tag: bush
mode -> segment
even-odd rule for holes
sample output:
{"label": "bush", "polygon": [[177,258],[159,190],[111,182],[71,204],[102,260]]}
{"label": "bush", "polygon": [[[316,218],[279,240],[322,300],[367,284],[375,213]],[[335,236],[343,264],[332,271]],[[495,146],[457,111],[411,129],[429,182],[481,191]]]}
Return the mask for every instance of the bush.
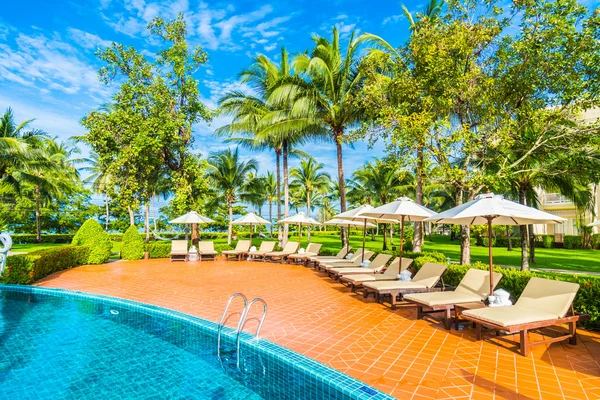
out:
{"label": "bush", "polygon": [[58,271],[72,268],[86,264],[88,260],[90,252],[90,248],[83,246],[66,246],[58,248],[41,250],[23,255],[14,255],[7,258],[5,273],[0,277],[0,281],[4,283],[17,284],[29,284],[35,281]]}
{"label": "bush", "polygon": [[144,258],[144,240],[142,236],[135,225],[131,225],[126,231],[123,236],[123,243],[121,249],[121,258],[127,260],[138,260]]}
{"label": "bush", "polygon": [[[41,238],[43,243],[48,243],[59,244],[64,243],[66,244],[71,242],[73,238],[74,234],[43,234]],[[33,244],[38,243],[37,239],[35,234],[12,234],[11,238],[14,244]]]}
{"label": "bush", "polygon": [[101,264],[106,262],[110,257],[112,249],[112,242],[108,233],[106,233],[98,222],[93,219],[89,219],[84,222],[73,238],[72,244],[76,246],[86,246],[90,248],[90,253],[86,264]]}
{"label": "bush", "polygon": [[[502,273],[503,277],[498,287],[504,289],[510,293],[513,302],[517,300],[531,277],[539,277],[549,279],[578,283],[580,288],[573,304],[576,312],[586,313],[590,315],[590,319],[586,321],[581,321],[582,325],[589,329],[600,330],[600,276],[565,274],[535,271],[523,271],[515,269],[495,267],[495,271]],[[469,268],[488,270],[489,266],[480,262],[467,266],[451,264],[448,268],[443,277],[445,284],[456,286],[465,274]]]}
{"label": "bush", "polygon": [[600,234],[593,234],[591,237],[591,245],[593,249],[600,250]]}
{"label": "bush", "polygon": [[577,235],[564,235],[563,239],[564,247],[564,248],[569,249],[582,249],[583,247],[583,241],[581,236]]}
{"label": "bush", "polygon": [[545,234],[541,235],[535,235],[535,241],[536,247],[548,248],[552,248],[553,243],[555,239],[554,235],[550,235]]}

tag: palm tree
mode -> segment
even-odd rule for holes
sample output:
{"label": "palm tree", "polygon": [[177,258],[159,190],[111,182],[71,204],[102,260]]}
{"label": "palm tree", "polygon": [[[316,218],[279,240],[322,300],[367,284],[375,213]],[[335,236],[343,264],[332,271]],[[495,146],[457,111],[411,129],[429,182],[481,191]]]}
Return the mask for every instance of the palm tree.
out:
{"label": "palm tree", "polygon": [[208,159],[207,176],[221,193],[228,206],[229,221],[228,234],[228,244],[231,244],[232,236],[233,204],[239,200],[245,185],[248,174],[252,172],[256,172],[258,168],[258,164],[256,160],[252,159],[245,161],[240,160],[238,148],[234,150],[228,149],[223,151],[211,153]]}
{"label": "palm tree", "polygon": [[272,172],[268,172],[265,177],[264,184],[264,191],[267,201],[269,205],[269,222],[271,222],[270,229],[270,234],[273,238],[273,224],[272,207],[274,202],[280,203],[280,199],[278,196],[278,185],[275,176]]}
{"label": "palm tree", "polygon": [[84,162],[89,165],[79,169],[90,174],[84,181],[85,184],[91,184],[91,188],[96,194],[100,194],[104,196],[105,204],[105,231],[109,231],[109,222],[110,218],[109,209],[109,204],[110,198],[108,194],[108,188],[112,185],[113,179],[108,171],[107,166],[101,163],[97,154],[93,152],[91,152],[89,157],[84,159]]}
{"label": "palm tree", "polygon": [[[312,158],[308,158],[301,160],[299,167],[292,168],[290,174],[292,178],[291,186],[297,188],[301,191],[303,198],[306,203],[307,216],[310,217],[312,208],[311,201],[314,195],[320,192],[326,192],[330,189],[331,183],[331,179],[328,173],[322,171],[324,167],[322,163],[318,163]],[[308,229],[308,239],[310,242],[310,226]]]}
{"label": "palm tree", "polygon": [[[282,79],[273,92],[269,99],[277,104],[288,103],[292,105],[287,119],[289,126],[295,125],[305,127],[312,131],[325,130],[336,145],[338,178],[341,212],[346,211],[346,199],[342,149],[343,143],[349,140],[345,134],[347,128],[352,127],[360,120],[362,113],[353,101],[360,91],[361,71],[356,68],[358,61],[358,51],[362,41],[354,39],[355,33],[351,34],[346,52],[342,54],[338,29],[334,27],[331,41],[316,34],[312,36],[315,46],[311,52],[298,55],[293,62],[294,70],[300,75]],[[345,232],[342,228],[342,241],[347,242]]]}

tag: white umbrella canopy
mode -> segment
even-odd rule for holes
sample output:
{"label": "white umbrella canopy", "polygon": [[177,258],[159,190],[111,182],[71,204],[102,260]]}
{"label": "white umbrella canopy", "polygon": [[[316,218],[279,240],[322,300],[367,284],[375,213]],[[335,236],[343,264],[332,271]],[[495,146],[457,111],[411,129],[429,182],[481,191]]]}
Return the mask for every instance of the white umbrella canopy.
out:
{"label": "white umbrella canopy", "polygon": [[[195,242],[198,238],[196,237],[197,229],[196,230],[197,224],[202,224],[211,223],[215,221],[207,217],[201,215],[194,211],[191,211],[170,221],[170,223],[179,224],[192,224],[192,241]],[[186,241],[187,239],[187,230],[186,232]]]}
{"label": "white umbrella canopy", "polygon": [[[343,226],[351,226],[362,227],[364,226],[364,222],[360,221],[344,220],[345,219],[336,218],[331,219],[331,220],[324,222],[324,225]],[[366,226],[370,228],[373,228],[377,226],[374,223],[366,222]]]}
{"label": "white umbrella canopy", "polygon": [[590,227],[599,226],[600,226],[600,220],[598,220],[594,222],[589,224],[588,226]]}
{"label": "white umbrella canopy", "polygon": [[302,225],[321,225],[321,223],[311,217],[308,217],[304,212],[300,212],[296,214],[296,215],[279,220],[278,223],[293,224],[299,224],[299,238],[298,243],[302,242],[301,241],[302,231]]}
{"label": "white umbrella canopy", "polygon": [[394,201],[372,209],[363,213],[364,216],[374,217],[379,220],[383,219],[401,223],[400,244],[400,249],[399,253],[400,263],[402,262],[403,249],[404,229],[405,221],[414,222],[418,222],[423,221],[436,213],[423,206],[416,203],[411,199],[406,196],[402,196]]}
{"label": "white umbrella canopy", "polygon": [[241,225],[250,225],[250,238],[251,242],[253,233],[252,228],[255,225],[264,225],[271,224],[270,222],[254,213],[249,213],[233,221],[232,220],[232,224]]}
{"label": "white umbrella canopy", "polygon": [[514,225],[547,224],[564,223],[567,219],[523,205],[514,202],[506,199],[501,195],[496,195],[492,193],[478,195],[474,200],[435,215],[425,220],[435,223],[447,223],[463,225],[488,225],[489,262],[490,276],[490,296],[493,292],[493,270],[492,225]]}

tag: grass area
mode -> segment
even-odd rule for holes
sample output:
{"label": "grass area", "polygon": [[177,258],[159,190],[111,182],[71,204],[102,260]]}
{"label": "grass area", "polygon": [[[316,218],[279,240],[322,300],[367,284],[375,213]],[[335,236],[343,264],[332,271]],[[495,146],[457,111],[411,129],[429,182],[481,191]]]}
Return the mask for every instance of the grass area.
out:
{"label": "grass area", "polygon": [[[541,268],[571,270],[581,271],[600,272],[600,251],[586,250],[550,249],[536,248],[536,261],[535,268]],[[424,251],[439,251],[454,261],[459,260],[460,246],[457,241],[452,242],[448,236],[434,236],[433,241],[425,240]],[[494,247],[494,263],[498,265],[520,266],[520,249],[516,248],[510,253],[506,248]],[[330,236],[313,236],[313,242],[323,244],[323,248],[336,252],[340,249],[340,241],[338,236],[332,235]],[[15,244],[11,251],[20,252],[29,252],[46,248],[64,246],[64,244]],[[485,247],[471,246],[471,260],[487,263],[488,259],[488,249]],[[366,247],[379,252],[382,248],[383,240],[382,236],[376,236],[373,242],[368,234],[366,243]],[[350,239],[350,244],[356,249],[362,247],[362,234],[353,232]],[[120,252],[122,242],[114,242],[112,251],[116,253]],[[253,238],[253,244],[258,248],[263,238]],[[227,239],[215,239],[214,244],[225,244]],[[307,243],[306,236],[303,236],[302,247],[306,248]],[[394,238],[394,245],[399,243],[397,234]],[[291,237],[290,241],[297,241],[298,237]]]}
{"label": "grass area", "polygon": [[[558,269],[580,271],[600,272],[600,251],[590,250],[576,250],[535,248],[536,264],[532,267],[539,268]],[[460,245],[458,241],[450,241],[449,236],[434,236],[432,241],[426,240],[424,244],[424,251],[439,251],[454,261],[458,261],[460,257]],[[495,247],[493,251],[495,265],[520,266],[520,248],[516,248],[510,252],[505,248]],[[323,244],[323,248],[335,251],[340,248],[340,239],[336,236],[313,236],[313,242]],[[488,247],[471,246],[471,257],[472,261],[488,262]],[[367,236],[366,247],[376,251],[381,250],[383,242],[381,237],[377,237],[372,242],[370,236]],[[356,249],[362,247],[362,236],[354,234],[350,239],[350,244]],[[302,247],[306,247],[306,238],[303,236]],[[398,236],[394,236],[394,244],[398,245]],[[298,241],[297,236],[289,239]]]}

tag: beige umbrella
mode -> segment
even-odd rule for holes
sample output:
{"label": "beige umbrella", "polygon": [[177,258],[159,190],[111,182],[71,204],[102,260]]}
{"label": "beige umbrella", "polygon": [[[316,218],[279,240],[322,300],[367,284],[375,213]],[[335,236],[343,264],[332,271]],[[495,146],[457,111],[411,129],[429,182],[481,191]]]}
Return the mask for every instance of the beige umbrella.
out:
{"label": "beige umbrella", "polygon": [[271,223],[254,213],[249,213],[244,216],[233,221],[232,224],[241,225],[250,225],[250,240],[252,243],[252,231],[254,225],[266,225]]}
{"label": "beige umbrella", "polygon": [[194,211],[191,211],[168,222],[175,224],[192,224],[192,242],[197,244],[198,238],[196,237],[197,229],[197,224],[203,224],[212,223],[215,221],[207,217],[201,215]]}
{"label": "beige umbrella", "polygon": [[594,222],[587,225],[590,227],[600,226],[600,220],[598,220]]}
{"label": "beige umbrella", "polygon": [[394,201],[386,204],[363,213],[364,216],[374,217],[378,219],[393,220],[401,223],[400,242],[400,249],[399,254],[400,262],[402,264],[404,231],[405,221],[414,222],[420,222],[435,214],[435,212],[415,203],[413,200],[405,196],[402,196]]}
{"label": "beige umbrella", "polygon": [[320,225],[322,224],[311,217],[306,216],[305,212],[300,212],[296,214],[296,215],[279,220],[278,223],[293,224],[299,224],[299,239],[298,243],[300,244],[301,240],[302,230],[302,225]]}
{"label": "beige umbrella", "polygon": [[478,195],[474,200],[435,215],[425,220],[435,223],[447,223],[463,225],[488,225],[489,262],[490,276],[490,296],[493,292],[493,262],[492,239],[492,225],[514,225],[547,224],[562,223],[567,219],[507,200],[501,195],[495,195],[492,193]]}
{"label": "beige umbrella", "polygon": [[393,222],[395,221],[382,220],[378,220],[374,217],[368,216],[365,213],[372,211],[374,208],[373,206],[366,204],[347,211],[346,211],[335,216],[334,218],[356,222],[359,222],[363,227],[363,245],[362,243],[363,255],[361,261],[364,261],[364,253],[366,241],[366,231],[368,220],[382,222]]}

